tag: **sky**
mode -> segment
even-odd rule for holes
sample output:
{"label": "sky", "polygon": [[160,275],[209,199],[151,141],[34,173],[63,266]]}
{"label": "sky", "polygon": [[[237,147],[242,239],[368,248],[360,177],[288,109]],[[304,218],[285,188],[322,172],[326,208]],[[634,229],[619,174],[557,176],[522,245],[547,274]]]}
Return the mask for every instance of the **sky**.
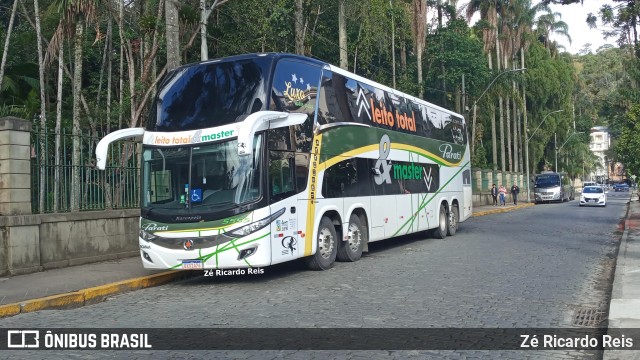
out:
{"label": "sky", "polygon": [[552,38],[560,44],[564,45],[567,51],[573,54],[577,54],[582,49],[585,44],[592,43],[591,49],[594,53],[601,45],[610,44],[616,46],[616,38],[610,38],[605,40],[601,32],[603,27],[599,20],[597,29],[590,29],[586,23],[587,16],[590,12],[597,16],[599,8],[605,4],[613,5],[613,1],[609,0],[583,0],[584,4],[558,5],[550,5],[552,11],[562,13],[562,20],[569,26],[569,34],[572,40],[571,45],[565,37],[556,35]]}

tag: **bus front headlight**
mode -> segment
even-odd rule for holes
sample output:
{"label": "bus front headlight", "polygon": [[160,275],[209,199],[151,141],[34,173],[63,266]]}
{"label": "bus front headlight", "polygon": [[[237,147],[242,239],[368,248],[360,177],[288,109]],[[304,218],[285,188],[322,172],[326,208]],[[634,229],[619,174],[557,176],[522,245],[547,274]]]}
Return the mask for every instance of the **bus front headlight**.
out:
{"label": "bus front headlight", "polygon": [[148,242],[151,242],[157,238],[159,237],[143,230],[140,230],[139,235],[140,238]]}
{"label": "bus front headlight", "polygon": [[269,225],[273,221],[279,217],[285,212],[285,208],[283,208],[265,218],[252,223],[230,231],[223,233],[223,235],[229,237],[234,238],[238,238],[246,236],[251,234]]}

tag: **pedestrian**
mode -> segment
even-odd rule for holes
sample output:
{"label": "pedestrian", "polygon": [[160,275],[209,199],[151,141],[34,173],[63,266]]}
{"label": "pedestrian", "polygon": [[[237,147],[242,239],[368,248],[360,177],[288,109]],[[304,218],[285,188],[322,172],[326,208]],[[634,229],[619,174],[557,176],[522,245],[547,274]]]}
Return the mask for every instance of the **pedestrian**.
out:
{"label": "pedestrian", "polygon": [[493,184],[491,190],[491,194],[493,202],[493,206],[497,206],[498,205],[497,201],[498,195],[498,189],[496,188],[496,184]]}
{"label": "pedestrian", "polygon": [[511,189],[511,192],[513,200],[514,205],[517,205],[518,195],[520,190],[518,186],[514,183]]}
{"label": "pedestrian", "polygon": [[504,185],[501,184],[498,190],[500,199],[500,203],[502,206],[506,206],[506,193],[507,191]]}

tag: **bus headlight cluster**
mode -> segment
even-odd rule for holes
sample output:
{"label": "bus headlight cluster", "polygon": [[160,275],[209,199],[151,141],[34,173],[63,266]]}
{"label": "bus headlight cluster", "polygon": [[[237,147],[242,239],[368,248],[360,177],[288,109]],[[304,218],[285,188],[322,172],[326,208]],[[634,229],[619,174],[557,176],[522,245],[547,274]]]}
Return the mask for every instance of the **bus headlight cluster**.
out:
{"label": "bus headlight cluster", "polygon": [[280,216],[285,212],[285,208],[283,208],[265,218],[252,223],[230,231],[224,233],[223,235],[230,237],[235,238],[243,237],[255,232],[269,225],[272,221],[276,219]]}
{"label": "bus headlight cluster", "polygon": [[151,242],[157,238],[159,237],[143,230],[140,230],[139,235],[140,238],[146,241]]}

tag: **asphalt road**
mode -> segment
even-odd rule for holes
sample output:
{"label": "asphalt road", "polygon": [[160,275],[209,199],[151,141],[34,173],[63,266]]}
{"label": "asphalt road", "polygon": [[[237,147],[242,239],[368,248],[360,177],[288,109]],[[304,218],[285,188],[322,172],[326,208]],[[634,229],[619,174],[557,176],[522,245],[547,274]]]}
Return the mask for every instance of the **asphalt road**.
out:
{"label": "asphalt road", "polygon": [[[305,271],[300,263],[285,264],[265,269],[262,275],[202,277],[116,296],[102,303],[72,310],[44,311],[22,314],[0,320],[1,328],[93,327],[180,328],[240,327],[261,328],[295,327],[306,328],[326,327],[401,328],[447,327],[460,328],[559,328],[576,327],[575,318],[579,312],[607,311],[614,262],[620,237],[619,221],[624,216],[629,193],[610,193],[607,208],[580,208],[577,201],[559,204],[545,204],[510,212],[473,218],[462,224],[457,235],[443,240],[430,239],[418,236],[399,238],[371,244],[369,252],[357,263],[338,263],[333,269],[323,272]],[[266,359],[279,358],[386,358],[568,358],[600,358],[600,353],[583,351],[236,351],[172,351],[159,353],[162,357],[183,358],[201,357]],[[122,351],[78,352],[8,352],[0,356],[46,358],[124,358],[149,357],[150,351],[126,352]]]}

